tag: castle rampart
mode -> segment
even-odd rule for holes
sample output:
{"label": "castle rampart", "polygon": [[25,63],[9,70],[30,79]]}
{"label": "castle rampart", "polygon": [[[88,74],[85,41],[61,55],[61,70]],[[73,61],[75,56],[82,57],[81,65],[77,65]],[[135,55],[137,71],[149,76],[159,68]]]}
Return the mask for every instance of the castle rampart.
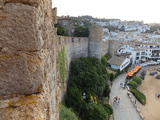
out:
{"label": "castle rampart", "polygon": [[[0,109],[0,115],[2,120],[42,120],[40,119],[49,120],[59,120],[59,103],[61,97],[65,91],[63,87],[62,81],[60,81],[60,76],[58,56],[60,49],[65,48],[67,75],[69,71],[70,62],[76,58],[83,57],[88,57],[88,56],[100,58],[105,52],[108,48],[106,47],[107,43],[103,44],[102,39],[102,27],[93,27],[90,31],[91,34],[89,38],[70,37],[58,36],[56,34],[56,30],[52,27],[56,22],[56,18],[52,18],[54,10],[54,15],[57,13],[55,8],[52,12],[51,4],[51,0],[1,0],[0,3]],[[63,81],[67,84],[67,80]]]}

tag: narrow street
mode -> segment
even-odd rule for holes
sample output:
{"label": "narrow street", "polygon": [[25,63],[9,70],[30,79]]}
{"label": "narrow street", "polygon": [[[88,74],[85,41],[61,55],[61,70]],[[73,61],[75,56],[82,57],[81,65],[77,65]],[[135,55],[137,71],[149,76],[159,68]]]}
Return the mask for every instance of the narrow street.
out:
{"label": "narrow street", "polygon": [[[126,76],[125,74],[127,73],[124,73],[120,75],[114,80],[111,90],[110,97],[110,104],[112,105],[114,112],[114,120],[142,120],[139,115],[132,103],[127,94],[127,89],[123,89],[120,85],[120,83],[121,83],[125,84],[124,83]],[[115,96],[119,96],[117,97],[121,99],[120,101],[120,104],[118,105],[117,103],[113,103],[113,100]]]}

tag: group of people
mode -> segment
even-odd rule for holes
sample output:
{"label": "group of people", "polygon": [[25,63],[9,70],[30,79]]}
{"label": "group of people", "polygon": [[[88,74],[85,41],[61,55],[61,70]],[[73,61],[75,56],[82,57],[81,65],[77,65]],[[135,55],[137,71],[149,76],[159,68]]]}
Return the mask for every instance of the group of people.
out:
{"label": "group of people", "polygon": [[119,104],[120,102],[120,98],[117,97],[119,96],[115,96],[113,100],[113,103],[115,103]]}

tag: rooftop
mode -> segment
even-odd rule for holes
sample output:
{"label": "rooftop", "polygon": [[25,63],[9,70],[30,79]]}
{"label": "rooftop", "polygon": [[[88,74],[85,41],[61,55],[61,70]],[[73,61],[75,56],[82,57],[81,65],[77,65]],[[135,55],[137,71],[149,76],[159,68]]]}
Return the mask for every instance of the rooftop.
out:
{"label": "rooftop", "polygon": [[118,65],[119,66],[123,63],[126,58],[124,57],[113,56],[108,62],[113,65]]}

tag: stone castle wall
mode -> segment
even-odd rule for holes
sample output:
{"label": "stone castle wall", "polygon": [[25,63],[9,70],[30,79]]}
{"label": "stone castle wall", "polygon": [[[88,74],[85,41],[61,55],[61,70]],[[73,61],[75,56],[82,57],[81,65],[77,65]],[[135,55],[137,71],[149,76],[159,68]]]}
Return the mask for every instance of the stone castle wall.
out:
{"label": "stone castle wall", "polygon": [[57,36],[57,46],[58,50],[57,55],[57,66],[58,64],[57,69],[57,76],[60,76],[60,67],[58,61],[59,63],[59,52],[62,51],[63,48],[65,52],[65,60],[66,76],[65,80],[62,84],[62,82],[63,81],[59,80],[60,85],[59,83],[59,90],[60,92],[59,97],[58,95],[60,101],[62,101],[66,92],[68,80],[70,69],[70,65],[71,61],[75,60],[76,58],[83,57],[88,57],[88,38],[86,37],[75,37],[61,36]]}
{"label": "stone castle wall", "polygon": [[88,38],[64,37],[56,35],[56,29],[53,27],[56,22],[56,18],[53,18],[53,11],[56,15],[56,8],[52,11],[51,0],[8,0],[0,0],[0,67],[0,115],[2,120],[42,120],[40,119],[49,120],[59,120],[59,104],[66,90],[67,82],[67,77],[65,83],[65,88],[60,81],[59,64],[58,57],[58,53],[60,49],[65,48],[66,58],[66,73],[68,76],[69,70],[70,62],[76,58],[92,56],[100,58],[104,53],[107,49],[107,43],[102,43],[101,28],[97,27],[94,28],[90,31],[92,35]]}
{"label": "stone castle wall", "polygon": [[52,21],[52,11],[51,0],[13,0],[0,0],[0,108],[0,112],[1,120],[38,120],[42,119],[49,120],[59,120],[58,99],[56,99],[58,95],[58,86],[56,72],[56,49],[55,42],[56,44],[55,35],[55,31],[53,27]]}
{"label": "stone castle wall", "polygon": [[102,51],[101,56],[103,56],[107,53],[109,52],[109,47],[110,45],[108,41],[103,41],[102,44]]}

